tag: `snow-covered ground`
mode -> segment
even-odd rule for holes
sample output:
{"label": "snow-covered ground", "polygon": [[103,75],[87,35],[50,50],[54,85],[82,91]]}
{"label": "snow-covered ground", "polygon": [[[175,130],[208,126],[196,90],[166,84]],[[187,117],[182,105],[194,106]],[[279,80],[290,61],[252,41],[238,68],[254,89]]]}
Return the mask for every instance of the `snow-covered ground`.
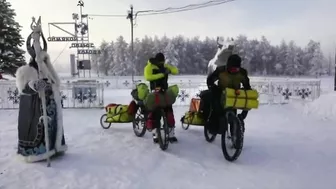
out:
{"label": "snow-covered ground", "polygon": [[[336,162],[335,139],[336,128],[334,122],[327,120],[322,121],[317,118],[306,115],[296,106],[290,105],[262,106],[257,110],[251,112],[246,121],[246,131],[244,149],[238,160],[233,163],[227,162],[223,157],[218,139],[211,145],[204,140],[202,128],[198,127],[192,127],[186,131],[182,130],[179,123],[177,127],[177,135],[180,143],[170,145],[166,152],[161,151],[158,146],[153,144],[148,132],[143,139],[134,136],[131,124],[115,124],[108,130],[103,130],[98,123],[103,110],[94,109],[82,110],[64,110],[65,134],[69,149],[64,156],[52,160],[52,166],[48,169],[45,162],[30,164],[24,163],[16,157],[17,133],[17,111],[0,111],[0,189],[103,189],[149,189],[153,188],[168,189],[185,189],[189,188],[198,189],[216,189],[220,188],[231,189],[335,189]],[[188,107],[175,107],[176,120],[180,118]]]}
{"label": "snow-covered ground", "polygon": [[[207,143],[204,138],[202,128],[195,126],[186,131],[177,123],[177,135],[179,143],[170,145],[168,150],[164,152],[160,150],[158,146],[153,144],[150,133],[146,134],[144,138],[138,138],[133,133],[131,124],[115,124],[108,130],[104,130],[100,127],[99,118],[105,112],[97,109],[78,110],[64,109],[64,115],[65,135],[69,150],[64,156],[53,159],[51,168],[47,168],[45,162],[30,164],[23,162],[16,156],[17,136],[17,110],[0,110],[0,189],[103,189],[150,189],[155,188],[166,189],[216,189],[220,188],[235,189],[334,189],[336,185],[335,177],[336,173],[336,129],[335,125],[336,117],[336,94],[332,91],[333,87],[332,78],[321,78],[322,97],[310,103],[295,102],[285,105],[262,106],[257,110],[251,111],[246,121],[246,128],[244,148],[242,154],[236,162],[231,163],[226,161],[222,155],[219,138],[212,144]],[[125,103],[130,102],[129,89],[114,89],[112,94],[106,94],[105,104],[114,102]],[[174,107],[176,121],[187,111],[188,107],[184,106]]]}
{"label": "snow-covered ground", "polygon": [[308,103],[305,105],[304,112],[308,115],[316,117],[323,119],[335,120],[336,122],[336,92],[328,92],[330,93],[322,94],[320,97],[320,98],[310,103]]}

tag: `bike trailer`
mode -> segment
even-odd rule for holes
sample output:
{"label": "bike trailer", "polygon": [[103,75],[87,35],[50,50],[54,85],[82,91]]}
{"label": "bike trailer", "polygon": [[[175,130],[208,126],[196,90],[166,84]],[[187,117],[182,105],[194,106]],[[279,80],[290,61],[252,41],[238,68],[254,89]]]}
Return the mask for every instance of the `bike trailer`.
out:
{"label": "bike trailer", "polygon": [[191,112],[198,112],[200,108],[201,99],[199,98],[192,98],[190,103],[189,110]]}
{"label": "bike trailer", "polygon": [[134,108],[134,104],[132,102],[130,105],[114,104],[110,104],[105,107],[106,113],[107,113],[107,117],[106,121],[110,123],[128,123],[133,121],[134,117],[134,110],[131,110]]}
{"label": "bike trailer", "polygon": [[202,116],[201,112],[194,112],[188,111],[188,113],[187,111],[183,117],[182,116],[181,122],[184,124],[199,126],[203,126],[205,125],[205,121]]}

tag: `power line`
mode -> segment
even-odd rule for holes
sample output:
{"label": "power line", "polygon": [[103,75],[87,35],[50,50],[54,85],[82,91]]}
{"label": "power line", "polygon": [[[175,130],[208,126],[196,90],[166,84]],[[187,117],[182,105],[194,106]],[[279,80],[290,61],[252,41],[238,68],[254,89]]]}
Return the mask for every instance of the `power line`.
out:
{"label": "power line", "polygon": [[[153,10],[149,10],[137,11],[135,14],[135,16],[144,16],[155,15],[166,14],[182,12],[194,10],[222,4],[234,1],[235,0],[212,0],[206,2],[195,4],[191,4],[180,7],[170,7],[163,9]],[[126,17],[129,15],[113,14],[114,15],[106,14],[89,14],[89,16],[96,17]],[[142,15],[137,15],[140,14]]]}
{"label": "power line", "polygon": [[98,17],[123,17],[124,18],[128,16],[126,15],[116,15],[118,14],[114,15],[109,15],[95,14],[90,14],[87,16]]}
{"label": "power line", "polygon": [[[145,12],[148,12],[159,13],[167,13],[167,11],[172,12],[178,11],[177,12],[193,10],[206,7],[211,6],[217,5],[229,2],[235,0],[210,0],[212,1],[202,2],[204,3],[191,4],[180,7],[169,7],[164,9],[158,10],[149,10]],[[153,13],[149,13],[151,14]]]}
{"label": "power line", "polygon": [[[225,1],[220,1],[213,3],[210,4],[209,2],[202,4],[198,5],[197,7],[183,8],[175,10],[167,11],[151,11],[148,13],[142,14],[138,16],[144,16],[157,15],[168,14],[182,12],[188,11],[195,10],[208,7],[219,5],[230,2],[235,1],[233,0],[223,0]],[[215,1],[210,1],[213,2]]]}

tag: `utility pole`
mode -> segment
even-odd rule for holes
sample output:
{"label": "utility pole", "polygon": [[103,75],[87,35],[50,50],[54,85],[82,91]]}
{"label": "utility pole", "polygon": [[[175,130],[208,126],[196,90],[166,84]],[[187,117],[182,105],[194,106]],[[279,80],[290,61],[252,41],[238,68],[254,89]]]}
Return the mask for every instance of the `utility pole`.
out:
{"label": "utility pole", "polygon": [[134,71],[135,67],[134,56],[134,18],[133,5],[131,5],[130,8],[130,10],[128,14],[127,19],[130,19],[131,29],[131,53],[132,69],[132,81],[134,85]]}
{"label": "utility pole", "polygon": [[332,72],[331,69],[332,71],[332,58],[331,53],[329,53],[328,62],[328,76],[331,76]]}
{"label": "utility pole", "polygon": [[335,57],[334,64],[335,68],[334,79],[334,91],[336,91],[336,48],[335,50]]}

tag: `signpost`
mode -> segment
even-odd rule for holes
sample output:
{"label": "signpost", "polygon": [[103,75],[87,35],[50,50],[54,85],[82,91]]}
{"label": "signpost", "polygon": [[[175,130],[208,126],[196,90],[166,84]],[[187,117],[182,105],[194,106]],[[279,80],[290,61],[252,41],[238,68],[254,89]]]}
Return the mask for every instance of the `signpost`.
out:
{"label": "signpost", "polygon": [[334,91],[336,91],[336,48],[335,50],[335,63],[334,61],[335,65],[334,63],[335,67],[334,80]]}
{"label": "signpost", "polygon": [[[94,49],[95,45],[89,42],[88,21],[89,18],[87,14],[83,14],[82,11],[84,4],[83,0],[79,0],[77,6],[79,6],[80,14],[74,13],[72,15],[73,22],[56,22],[48,23],[49,29],[49,37],[46,39],[50,42],[72,42],[69,48],[71,49],[76,48],[77,50],[77,56],[73,55],[74,54],[70,55],[70,64],[74,64],[75,61],[78,64],[75,66],[71,65],[72,70],[71,71],[73,76],[77,74],[79,78],[82,71],[84,77],[87,70],[89,71],[89,77],[91,77],[91,55],[96,54],[101,54],[100,50]],[[50,28],[51,26],[56,28],[60,30],[69,35],[70,36],[50,36]],[[73,25],[74,31],[69,31],[61,27],[61,25]],[[75,68],[77,68],[77,72],[74,71]],[[77,60],[72,60],[77,57]],[[86,67],[83,70],[82,67]]]}

